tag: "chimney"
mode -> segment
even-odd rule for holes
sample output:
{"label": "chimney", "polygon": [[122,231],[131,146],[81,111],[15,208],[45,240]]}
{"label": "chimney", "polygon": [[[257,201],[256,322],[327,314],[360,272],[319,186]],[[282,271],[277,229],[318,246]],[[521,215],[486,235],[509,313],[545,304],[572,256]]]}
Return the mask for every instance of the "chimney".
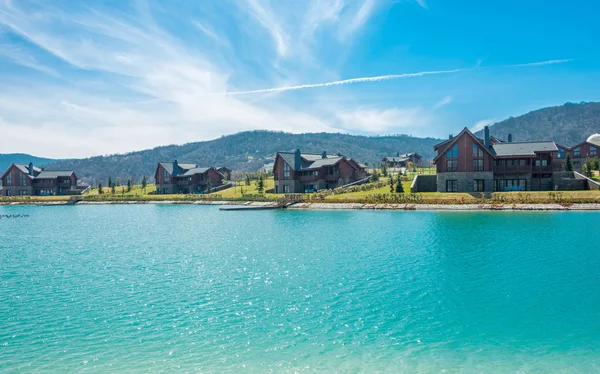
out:
{"label": "chimney", "polygon": [[488,148],[490,147],[490,139],[489,126],[485,126],[484,129],[484,143],[487,149]]}
{"label": "chimney", "polygon": [[173,171],[172,176],[176,176],[177,175],[179,170],[178,161],[175,159],[173,163]]}
{"label": "chimney", "polygon": [[327,158],[327,153],[328,152],[324,151],[322,153],[322,158],[325,159]]}
{"label": "chimney", "polygon": [[400,153],[398,151],[396,157],[400,157]]}
{"label": "chimney", "polygon": [[513,138],[512,134],[508,134],[508,141],[510,144],[513,140]]}
{"label": "chimney", "polygon": [[303,167],[302,166],[302,162],[300,149],[296,149],[296,150],[294,154],[294,163],[293,167],[294,169]]}
{"label": "chimney", "polygon": [[450,134],[448,138],[449,139],[453,139],[453,134]]}
{"label": "chimney", "polygon": [[33,164],[34,163],[30,162],[28,168],[28,172],[30,176],[34,176],[34,173]]}

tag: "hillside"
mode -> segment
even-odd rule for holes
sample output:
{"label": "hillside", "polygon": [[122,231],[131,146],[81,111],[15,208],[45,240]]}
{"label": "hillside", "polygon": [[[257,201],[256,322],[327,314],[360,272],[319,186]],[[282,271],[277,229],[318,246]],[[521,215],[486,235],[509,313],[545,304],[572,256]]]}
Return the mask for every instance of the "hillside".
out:
{"label": "hillside", "polygon": [[36,165],[54,164],[57,160],[47,158],[43,158],[30,155],[26,154],[16,153],[11,154],[0,154],[0,174],[4,172],[12,163],[16,163],[29,164],[29,162],[33,162]]}
{"label": "hillside", "polygon": [[[491,134],[502,139],[507,139],[508,134],[512,133],[515,141],[548,140],[553,140],[557,143],[570,147],[586,140],[589,135],[600,132],[600,103],[596,102],[574,104],[568,103],[563,105],[539,109],[517,117],[512,117],[494,124],[490,128]],[[484,132],[480,131],[475,135],[482,137]]]}
{"label": "hillside", "polygon": [[144,174],[152,181],[157,162],[177,159],[181,162],[192,162],[207,166],[226,166],[235,171],[256,171],[268,162],[267,158],[272,158],[277,151],[287,151],[299,148],[303,151],[320,153],[324,150],[330,153],[340,153],[370,164],[375,162],[379,163],[384,156],[394,155],[398,153],[418,152],[428,159],[434,158],[433,146],[441,140],[432,138],[418,138],[406,135],[373,137],[326,133],[293,134],[280,132],[260,131],[250,131],[222,137],[215,140],[176,145],[163,146],[152,149],[120,155],[101,156],[84,159],[67,160],[56,163],[53,167],[75,170],[80,178],[88,182],[106,181],[109,176],[124,179],[132,177],[139,182]]}

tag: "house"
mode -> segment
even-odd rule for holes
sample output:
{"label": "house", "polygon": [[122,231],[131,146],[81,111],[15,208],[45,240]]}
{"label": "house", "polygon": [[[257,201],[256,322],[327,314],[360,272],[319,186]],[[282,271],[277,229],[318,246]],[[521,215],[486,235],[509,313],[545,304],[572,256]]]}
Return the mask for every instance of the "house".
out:
{"label": "house", "polygon": [[411,153],[403,154],[397,153],[397,156],[388,156],[383,158],[382,163],[386,165],[387,167],[392,169],[404,167],[407,167],[408,162],[412,162],[414,166],[421,165],[422,160],[422,156],[417,153]]}
{"label": "house", "polygon": [[31,162],[29,165],[13,163],[2,175],[2,196],[30,196],[34,195],[39,196],[62,195],[80,195],[86,188],[78,185],[77,177],[74,171],[60,170],[45,170],[35,166]]}
{"label": "house", "polygon": [[580,169],[587,158],[600,157],[600,134],[595,134],[588,137],[587,140],[570,148],[569,153],[572,160],[572,164],[574,169]]}
{"label": "house", "polygon": [[230,169],[226,167],[222,166],[215,169],[224,176],[226,180],[231,180],[231,169]]}
{"label": "house", "polygon": [[156,191],[157,194],[200,194],[208,192],[223,185],[223,181],[227,178],[213,167],[199,167],[198,165],[190,163],[180,163],[176,160],[172,162],[159,162],[155,171]]}
{"label": "house", "polygon": [[346,157],[340,154],[334,155],[328,155],[325,151],[321,154],[301,153],[299,149],[293,152],[277,152],[273,169],[275,184],[275,193],[309,193],[324,189],[331,189],[362,180],[368,177],[368,174],[357,161]]}
{"label": "house", "polygon": [[553,190],[556,183],[555,172],[563,171],[563,161],[559,156],[559,149],[553,141],[519,142],[514,142],[510,134],[507,142],[492,140],[489,133],[489,126],[484,129],[484,139],[479,139],[465,127],[457,137],[450,136],[448,140],[436,145],[433,149],[439,153],[434,160],[437,171],[437,192],[472,192]]}

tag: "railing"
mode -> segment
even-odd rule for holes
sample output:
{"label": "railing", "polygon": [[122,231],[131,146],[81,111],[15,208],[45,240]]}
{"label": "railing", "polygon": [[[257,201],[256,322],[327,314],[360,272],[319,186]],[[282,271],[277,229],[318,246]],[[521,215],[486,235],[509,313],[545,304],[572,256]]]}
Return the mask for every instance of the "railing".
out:
{"label": "railing", "polygon": [[532,166],[530,165],[502,165],[500,166],[494,166],[494,173],[531,173],[532,171]]}

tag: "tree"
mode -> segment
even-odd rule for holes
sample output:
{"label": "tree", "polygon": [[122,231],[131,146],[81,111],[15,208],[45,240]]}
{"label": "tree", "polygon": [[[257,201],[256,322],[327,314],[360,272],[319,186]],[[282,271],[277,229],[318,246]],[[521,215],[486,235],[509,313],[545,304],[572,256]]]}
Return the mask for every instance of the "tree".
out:
{"label": "tree", "polygon": [[387,163],[384,162],[382,165],[381,171],[383,176],[386,177],[388,176],[388,170]]}
{"label": "tree", "polygon": [[257,190],[259,194],[262,194],[264,190],[264,182],[262,174],[259,177],[257,186]]}
{"label": "tree", "polygon": [[394,188],[394,180],[393,176],[390,176],[389,184],[390,186],[390,193],[394,193],[395,189]]}
{"label": "tree", "polygon": [[588,158],[582,166],[582,174],[589,178],[593,177],[593,172],[594,164],[592,160]]}
{"label": "tree", "polygon": [[246,186],[250,186],[251,185],[251,181],[249,173],[246,173],[245,176],[245,182]]}
{"label": "tree", "polygon": [[212,186],[210,182],[207,184],[206,193],[209,194],[212,192]]}
{"label": "tree", "polygon": [[118,177],[116,182],[116,186],[119,187],[121,186],[121,179],[122,178]]}
{"label": "tree", "polygon": [[144,192],[146,192],[147,180],[146,176],[144,175],[142,179],[142,188]]}
{"label": "tree", "polygon": [[404,193],[403,185],[402,183],[401,176],[402,175],[398,174],[398,177],[396,185],[396,193]]}
{"label": "tree", "polygon": [[594,170],[600,170],[600,158],[596,157],[595,158],[594,156],[593,161]]}
{"label": "tree", "polygon": [[407,165],[407,169],[414,172],[415,171],[416,171],[414,164],[412,161],[408,161]]}
{"label": "tree", "polygon": [[127,192],[131,192],[132,186],[132,178],[129,178],[127,181]]}
{"label": "tree", "polygon": [[98,194],[101,195],[103,194],[102,183],[98,183]]}
{"label": "tree", "polygon": [[572,163],[571,160],[570,155],[567,154],[566,156],[565,163],[565,170],[568,171],[573,171]]}
{"label": "tree", "polygon": [[112,188],[113,184],[112,177],[109,176],[108,181],[108,187],[111,188]]}
{"label": "tree", "polygon": [[116,187],[114,183],[111,185],[111,194],[113,194],[114,196],[115,192]]}

